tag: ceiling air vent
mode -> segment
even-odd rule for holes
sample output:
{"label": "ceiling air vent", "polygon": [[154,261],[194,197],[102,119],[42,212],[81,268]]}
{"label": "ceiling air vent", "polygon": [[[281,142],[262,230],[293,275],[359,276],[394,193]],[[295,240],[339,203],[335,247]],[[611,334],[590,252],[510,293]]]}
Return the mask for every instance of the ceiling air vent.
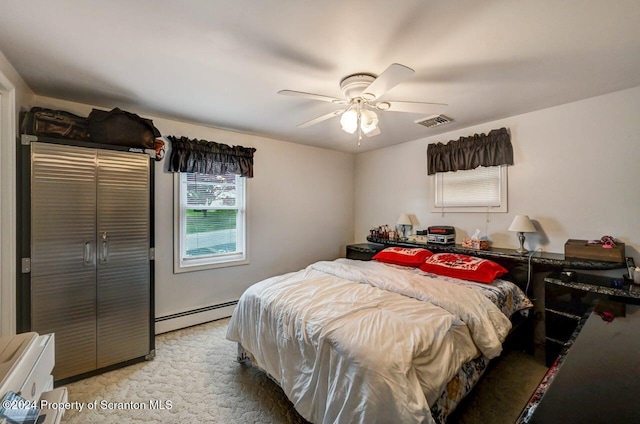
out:
{"label": "ceiling air vent", "polygon": [[414,122],[429,128],[437,126],[448,123],[453,121],[452,119],[443,115],[437,115],[439,116],[418,120]]}

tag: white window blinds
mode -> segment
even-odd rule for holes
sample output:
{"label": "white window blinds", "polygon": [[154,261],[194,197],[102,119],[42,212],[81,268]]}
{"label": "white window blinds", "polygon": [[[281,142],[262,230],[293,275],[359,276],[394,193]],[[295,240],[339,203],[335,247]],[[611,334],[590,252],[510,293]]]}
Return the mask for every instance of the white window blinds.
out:
{"label": "white window blinds", "polygon": [[491,208],[498,212],[506,211],[506,166],[493,166],[491,167],[481,167],[471,170],[464,170],[453,172],[444,172],[436,173],[433,177],[433,210],[449,209],[451,211],[462,211],[475,212],[481,209]]}

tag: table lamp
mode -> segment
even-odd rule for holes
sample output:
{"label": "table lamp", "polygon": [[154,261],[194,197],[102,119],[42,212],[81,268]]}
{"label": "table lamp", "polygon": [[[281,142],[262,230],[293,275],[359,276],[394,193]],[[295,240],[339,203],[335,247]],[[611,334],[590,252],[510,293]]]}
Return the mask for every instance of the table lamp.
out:
{"label": "table lamp", "polygon": [[528,252],[528,250],[524,248],[524,244],[525,238],[524,233],[537,232],[531,221],[527,215],[516,215],[513,221],[507,231],[517,232],[520,244],[520,248],[515,251],[520,254],[524,254]]}

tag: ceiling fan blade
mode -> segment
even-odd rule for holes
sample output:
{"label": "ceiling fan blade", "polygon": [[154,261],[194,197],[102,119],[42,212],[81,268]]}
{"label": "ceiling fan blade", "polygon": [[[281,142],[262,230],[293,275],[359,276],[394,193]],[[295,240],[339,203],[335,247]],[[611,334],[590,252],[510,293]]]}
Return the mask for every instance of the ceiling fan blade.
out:
{"label": "ceiling fan blade", "polygon": [[415,72],[414,70],[403,65],[395,63],[393,63],[366,88],[363,91],[361,95],[362,98],[369,101],[374,100],[380,97],[385,93],[400,83],[411,77]]}
{"label": "ceiling fan blade", "polygon": [[297,97],[301,97],[309,99],[318,100],[332,103],[337,104],[346,104],[347,102],[346,100],[317,94],[296,91],[288,90],[281,90],[277,94]]}
{"label": "ceiling fan blade", "polygon": [[426,114],[438,114],[442,112],[446,109],[447,105],[439,103],[415,102],[393,101],[387,101],[376,104],[376,109],[395,112],[402,112]]}
{"label": "ceiling fan blade", "polygon": [[305,128],[316,124],[331,118],[337,116],[341,115],[345,110],[343,109],[341,110],[337,110],[327,114],[321,116],[311,120],[298,125],[296,126],[299,128]]}

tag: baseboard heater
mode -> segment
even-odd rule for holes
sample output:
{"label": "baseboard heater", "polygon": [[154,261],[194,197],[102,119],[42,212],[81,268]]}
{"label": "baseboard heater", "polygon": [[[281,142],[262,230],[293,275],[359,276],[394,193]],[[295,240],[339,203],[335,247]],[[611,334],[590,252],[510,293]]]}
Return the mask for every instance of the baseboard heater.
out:
{"label": "baseboard heater", "polygon": [[191,326],[196,325],[230,316],[238,301],[236,300],[177,313],[155,318],[155,334],[159,334]]}

